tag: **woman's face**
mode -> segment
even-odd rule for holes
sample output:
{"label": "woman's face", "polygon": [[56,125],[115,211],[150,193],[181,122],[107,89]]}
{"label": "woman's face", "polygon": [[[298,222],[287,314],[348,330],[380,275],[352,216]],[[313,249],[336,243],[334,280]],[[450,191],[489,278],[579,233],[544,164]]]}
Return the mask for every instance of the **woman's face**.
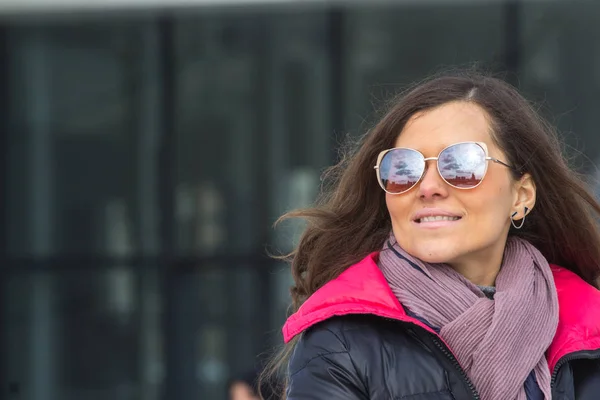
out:
{"label": "woman's face", "polygon": [[[487,174],[479,186],[473,189],[457,189],[450,186],[441,178],[437,170],[436,161],[427,161],[426,171],[421,181],[408,192],[397,195],[386,194],[386,203],[391,219],[394,234],[400,246],[413,256],[430,263],[448,263],[460,272],[465,269],[473,270],[475,265],[500,265],[510,225],[510,217],[513,212],[518,211],[522,217],[523,192],[519,188],[520,182],[513,179],[509,168],[489,161]],[[394,147],[408,147],[419,151],[426,157],[437,157],[441,150],[452,144],[467,141],[482,142],[487,145],[489,156],[507,162],[507,158],[493,142],[486,113],[479,107],[469,102],[452,102],[413,116],[398,137]],[[453,221],[424,222],[417,218],[417,213],[424,211],[432,215],[452,215],[460,218]],[[486,272],[482,269],[480,278],[485,279]]]}

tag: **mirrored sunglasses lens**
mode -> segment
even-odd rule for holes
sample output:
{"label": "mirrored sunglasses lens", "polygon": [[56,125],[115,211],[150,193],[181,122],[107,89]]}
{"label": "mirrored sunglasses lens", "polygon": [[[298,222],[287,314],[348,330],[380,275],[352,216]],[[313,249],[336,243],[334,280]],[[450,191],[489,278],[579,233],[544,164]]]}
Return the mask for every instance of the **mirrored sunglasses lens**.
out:
{"label": "mirrored sunglasses lens", "polygon": [[420,179],[424,169],[425,163],[422,155],[416,151],[408,149],[396,149],[388,152],[381,161],[379,169],[380,177],[383,185],[389,193],[402,193],[412,188]]}
{"label": "mirrored sunglasses lens", "polygon": [[484,149],[480,146],[474,143],[461,143],[449,147],[440,154],[438,162],[438,167],[441,175],[447,183],[457,188],[472,188],[478,185],[484,177],[487,166],[486,155]]}

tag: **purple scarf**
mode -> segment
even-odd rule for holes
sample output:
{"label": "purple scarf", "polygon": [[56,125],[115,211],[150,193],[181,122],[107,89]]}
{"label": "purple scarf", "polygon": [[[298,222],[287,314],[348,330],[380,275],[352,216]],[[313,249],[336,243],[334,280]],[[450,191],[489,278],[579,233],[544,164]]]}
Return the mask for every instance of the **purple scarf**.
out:
{"label": "purple scarf", "polygon": [[484,400],[526,400],[524,382],[533,369],[539,386],[547,400],[551,399],[551,377],[545,354],[554,337],[558,323],[558,302],[556,288],[548,262],[536,248],[525,240],[511,237],[507,240],[502,267],[496,281],[496,293],[493,300],[487,298],[480,289],[446,264],[426,264],[401,249],[392,234],[389,242],[394,248],[390,249],[387,240],[380,254],[379,266],[396,297],[405,308],[440,329],[440,335],[450,348]]}

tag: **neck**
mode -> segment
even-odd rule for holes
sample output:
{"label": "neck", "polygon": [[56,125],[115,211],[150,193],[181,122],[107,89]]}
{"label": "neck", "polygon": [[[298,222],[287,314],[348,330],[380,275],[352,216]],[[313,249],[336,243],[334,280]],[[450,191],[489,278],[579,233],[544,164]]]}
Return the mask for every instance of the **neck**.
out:
{"label": "neck", "polygon": [[453,260],[448,263],[453,269],[462,275],[475,285],[482,286],[495,286],[496,279],[500,271],[503,262],[506,239],[505,240],[496,242],[491,246],[487,247],[476,252],[469,253],[458,259]]}
{"label": "neck", "polygon": [[503,258],[503,252],[495,256],[490,257],[489,253],[483,257],[476,259],[462,260],[450,263],[448,263],[453,269],[462,275],[475,285],[482,286],[495,286],[496,279],[500,271]]}
{"label": "neck", "polygon": [[500,269],[500,265],[494,268],[479,266],[457,264],[450,264],[451,267],[462,275],[475,285],[482,286],[495,286],[496,277],[499,273]]}

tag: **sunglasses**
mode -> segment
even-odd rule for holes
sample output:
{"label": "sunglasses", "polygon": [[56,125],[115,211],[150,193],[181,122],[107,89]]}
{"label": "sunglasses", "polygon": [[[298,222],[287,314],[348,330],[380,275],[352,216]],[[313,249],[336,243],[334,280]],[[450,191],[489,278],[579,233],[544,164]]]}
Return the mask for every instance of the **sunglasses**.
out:
{"label": "sunglasses", "polygon": [[443,149],[437,157],[425,158],[423,154],[416,150],[408,148],[394,148],[382,151],[379,155],[375,166],[378,182],[384,191],[390,194],[402,194],[413,188],[422,178],[426,170],[426,162],[430,160],[436,160],[438,173],[447,184],[458,189],[472,189],[479,186],[486,174],[489,160],[514,170],[512,166],[500,160],[488,156],[488,150],[485,143],[473,142],[461,142],[449,146]]}

